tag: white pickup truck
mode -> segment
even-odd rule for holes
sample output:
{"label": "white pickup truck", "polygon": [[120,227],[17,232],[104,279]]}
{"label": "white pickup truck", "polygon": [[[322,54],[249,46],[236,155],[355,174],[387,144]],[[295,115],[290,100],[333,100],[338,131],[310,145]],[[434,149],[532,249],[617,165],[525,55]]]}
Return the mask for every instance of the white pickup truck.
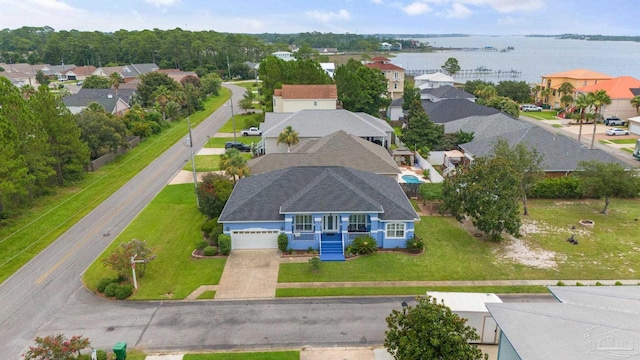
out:
{"label": "white pickup truck", "polygon": [[256,127],[251,127],[248,129],[243,129],[240,133],[244,136],[261,136],[262,132]]}

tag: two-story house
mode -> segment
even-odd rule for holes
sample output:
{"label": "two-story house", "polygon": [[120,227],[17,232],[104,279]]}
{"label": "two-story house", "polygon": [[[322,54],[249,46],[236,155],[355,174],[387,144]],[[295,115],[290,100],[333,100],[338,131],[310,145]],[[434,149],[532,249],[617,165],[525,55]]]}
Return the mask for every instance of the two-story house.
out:
{"label": "two-story house", "polygon": [[390,59],[383,57],[375,57],[368,62],[364,66],[380,70],[384,74],[387,81],[387,95],[391,100],[403,97],[405,73],[405,69],[391,63]]}
{"label": "two-story house", "polygon": [[335,84],[315,85],[292,85],[284,84],[281,89],[274,89],[273,102],[273,112],[280,113],[286,112],[287,113],[307,109],[336,109],[337,98],[337,88]]}
{"label": "two-story house", "polygon": [[612,79],[611,76],[593,71],[584,69],[577,69],[568,71],[542,75],[541,86],[542,91],[548,91],[548,95],[543,93],[538,93],[536,100],[552,106],[554,108],[558,108],[562,105],[560,100],[563,95],[559,91],[560,86],[566,82],[572,84],[575,89],[596,84],[599,82]]}

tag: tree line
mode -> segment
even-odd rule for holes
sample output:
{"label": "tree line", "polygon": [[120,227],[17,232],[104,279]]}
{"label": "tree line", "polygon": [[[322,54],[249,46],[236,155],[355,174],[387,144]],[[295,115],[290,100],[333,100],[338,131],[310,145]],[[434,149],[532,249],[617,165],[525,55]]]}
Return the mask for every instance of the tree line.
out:
{"label": "tree line", "polygon": [[98,103],[93,103],[78,114],[72,114],[62,101],[62,94],[51,90],[46,86],[17,88],[5,77],[0,78],[0,221],[17,214],[32,203],[32,199],[55,193],[57,188],[70,185],[82,178],[91,160],[127,145],[127,141],[134,135],[143,139],[160,132],[167,126],[169,121],[183,117],[204,108],[203,101],[207,96],[218,94],[222,80],[215,74],[210,74],[201,79],[187,76],[180,84],[163,73],[153,72],[142,76],[134,106],[123,116],[117,116],[108,112]]}

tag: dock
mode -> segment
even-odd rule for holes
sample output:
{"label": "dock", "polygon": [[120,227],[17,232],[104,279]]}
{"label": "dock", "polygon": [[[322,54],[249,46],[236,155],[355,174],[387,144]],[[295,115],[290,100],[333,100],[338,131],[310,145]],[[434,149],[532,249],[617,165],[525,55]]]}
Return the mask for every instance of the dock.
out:
{"label": "dock", "polygon": [[[496,78],[505,77],[516,78],[521,77],[523,71],[514,69],[506,70],[500,70],[482,69],[471,69],[461,70],[453,75],[449,75],[455,78],[470,78],[487,77]],[[406,75],[415,77],[426,74],[432,74],[437,72],[446,73],[443,69],[416,69],[414,70],[405,70]]]}

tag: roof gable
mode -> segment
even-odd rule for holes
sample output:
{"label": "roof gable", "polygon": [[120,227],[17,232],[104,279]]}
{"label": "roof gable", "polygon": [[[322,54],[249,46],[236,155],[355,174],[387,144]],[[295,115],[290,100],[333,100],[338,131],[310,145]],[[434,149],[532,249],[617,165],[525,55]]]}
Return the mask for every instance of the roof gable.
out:
{"label": "roof gable", "polygon": [[429,116],[430,120],[436,123],[444,123],[472,116],[486,116],[498,114],[501,112],[497,109],[481,105],[478,104],[467,99],[449,99],[441,101],[434,102],[427,100],[423,100],[422,105],[425,111]]}

